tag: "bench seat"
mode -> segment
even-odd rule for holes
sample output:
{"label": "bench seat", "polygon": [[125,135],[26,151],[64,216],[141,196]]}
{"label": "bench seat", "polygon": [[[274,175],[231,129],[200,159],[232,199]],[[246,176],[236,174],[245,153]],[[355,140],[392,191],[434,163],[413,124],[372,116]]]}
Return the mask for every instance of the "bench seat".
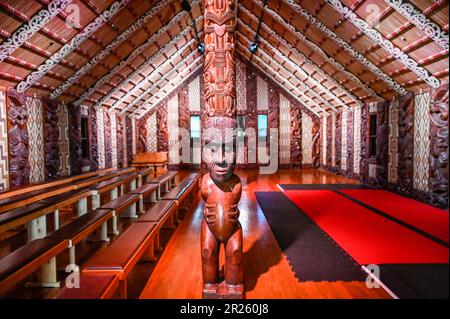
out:
{"label": "bench seat", "polygon": [[69,240],[69,245],[74,245],[91,234],[103,224],[112,218],[112,211],[104,209],[97,209],[77,218],[63,226],[57,230],[49,234],[46,238],[61,238]]}
{"label": "bench seat", "polygon": [[133,204],[139,201],[139,196],[135,194],[125,194],[101,206],[100,209],[114,210],[116,216],[122,213],[122,212]]}
{"label": "bench seat", "polygon": [[120,290],[122,298],[126,298],[126,278],[140,259],[150,260],[154,260],[154,237],[157,232],[157,223],[147,222],[149,223],[136,223],[131,226],[115,241],[107,248],[94,256],[87,262],[82,272],[84,274],[98,273],[109,274],[113,274],[117,275],[120,281]]}
{"label": "bench seat", "polygon": [[45,238],[43,239],[38,239],[28,243],[0,260],[0,295],[2,295],[19,282],[37,270],[45,263],[65,250],[68,245],[68,240],[61,238]]}
{"label": "bench seat", "polygon": [[165,200],[157,202],[154,206],[153,206],[149,209],[148,209],[146,213],[140,216],[140,217],[137,222],[154,222],[159,223],[165,219],[164,217],[169,214],[177,208],[177,204],[175,200]]}
{"label": "bench seat", "polygon": [[40,217],[47,214],[54,212],[55,206],[49,203],[38,202],[33,204],[14,209],[8,212],[0,214],[0,233],[7,231],[14,228],[25,224],[30,221]]}
{"label": "bench seat", "polygon": [[162,198],[164,200],[174,200],[181,201],[185,196],[187,192],[191,187],[194,183],[194,179],[188,179],[185,179],[169,192],[165,194]]}
{"label": "bench seat", "polygon": [[115,294],[118,288],[119,284],[118,275],[100,274],[90,274],[88,275],[80,275],[80,284],[79,288],[70,288],[64,287],[58,294],[54,299],[111,299]]}
{"label": "bench seat", "polygon": [[159,186],[158,184],[143,184],[143,185],[134,190],[130,191],[129,194],[135,194],[139,196],[139,213],[142,213],[141,214],[145,212],[144,207],[144,203],[149,203],[156,202],[158,198]]}

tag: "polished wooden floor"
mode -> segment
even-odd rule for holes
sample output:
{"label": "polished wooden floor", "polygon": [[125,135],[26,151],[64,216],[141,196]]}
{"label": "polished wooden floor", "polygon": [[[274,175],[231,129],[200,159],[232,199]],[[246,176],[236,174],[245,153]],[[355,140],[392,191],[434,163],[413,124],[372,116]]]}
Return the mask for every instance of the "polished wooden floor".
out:
{"label": "polished wooden floor", "polygon": [[[243,227],[244,237],[244,267],[246,298],[391,298],[382,288],[368,289],[363,282],[299,282],[285,257],[280,249],[263,213],[257,203],[254,191],[280,191],[276,183],[356,183],[346,178],[326,172],[312,169],[284,169],[272,175],[260,175],[257,170],[246,170],[236,171],[243,181],[243,192],[239,207],[241,213],[240,220]],[[139,298],[201,298],[202,292],[200,245],[200,226],[202,218],[203,201],[198,197],[192,212],[186,215],[181,224],[173,233],[158,262],[154,267],[145,286]]]}

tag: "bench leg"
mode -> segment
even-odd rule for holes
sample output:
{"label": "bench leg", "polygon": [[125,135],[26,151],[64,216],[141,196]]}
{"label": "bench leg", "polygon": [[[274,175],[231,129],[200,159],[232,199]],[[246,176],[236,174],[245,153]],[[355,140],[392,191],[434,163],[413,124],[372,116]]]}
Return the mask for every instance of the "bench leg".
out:
{"label": "bench leg", "polygon": [[142,175],[138,175],[138,187],[142,186]]}
{"label": "bench leg", "polygon": [[27,287],[32,287],[55,288],[60,288],[60,283],[57,279],[56,257],[53,257],[39,269],[37,273],[37,277],[38,277],[36,282],[28,282],[24,285]]}
{"label": "bench leg", "polygon": [[47,233],[46,220],[46,215],[39,217],[29,222],[28,223],[28,241],[30,242],[36,239],[44,238],[45,237]]}
{"label": "bench leg", "polygon": [[121,196],[125,194],[125,185],[123,184],[119,186],[120,190],[120,194],[119,192],[120,196]]}
{"label": "bench leg", "polygon": [[75,265],[76,263],[76,252],[75,245],[72,244],[69,248],[69,264]]}
{"label": "bench leg", "polygon": [[164,228],[169,229],[173,229],[175,228],[174,221],[175,210],[169,217],[163,227]]}
{"label": "bench leg", "polygon": [[136,213],[136,203],[134,203],[128,208],[127,212],[127,216],[125,217],[134,218],[138,218],[137,214]]}
{"label": "bench leg", "polygon": [[100,194],[94,194],[96,195],[92,195],[92,209],[94,210],[100,207],[101,205]]}
{"label": "bench leg", "polygon": [[119,281],[119,298],[122,299],[127,299],[127,283],[126,279]]}
{"label": "bench leg", "polygon": [[158,193],[159,189],[154,191],[151,194],[150,200],[154,203],[158,201]]}
{"label": "bench leg", "polygon": [[87,198],[84,198],[80,200],[76,203],[76,208],[77,216],[79,217],[87,213],[88,206],[87,203]]}
{"label": "bench leg", "polygon": [[118,235],[119,234],[118,227],[118,219],[114,211],[112,219],[112,232],[114,235]]}
{"label": "bench leg", "polygon": [[60,225],[59,216],[59,209],[56,209],[54,212],[54,230],[55,230],[59,229]]}
{"label": "bench leg", "polygon": [[118,196],[118,191],[117,187],[115,188],[111,190],[110,189],[110,194],[111,200],[116,199]]}
{"label": "bench leg", "polygon": [[155,255],[154,250],[155,252],[154,245],[154,239],[152,239],[150,244],[149,246],[143,254],[142,258],[140,259],[143,261],[148,261],[153,262],[157,261],[157,257]]}
{"label": "bench leg", "polygon": [[140,198],[138,208],[139,214],[141,214],[145,213],[144,206],[144,202],[143,198]]}
{"label": "bench leg", "polygon": [[154,242],[154,247],[156,251],[161,251],[163,250],[163,246],[162,248],[160,240],[160,235],[159,230],[155,237]]}

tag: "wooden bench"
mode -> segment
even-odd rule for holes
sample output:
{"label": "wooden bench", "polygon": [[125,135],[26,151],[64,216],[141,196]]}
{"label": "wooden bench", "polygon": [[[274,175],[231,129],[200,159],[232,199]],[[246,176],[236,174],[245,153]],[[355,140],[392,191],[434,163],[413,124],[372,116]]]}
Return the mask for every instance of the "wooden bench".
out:
{"label": "wooden bench", "polygon": [[158,184],[159,188],[158,197],[158,199],[161,198],[161,192],[167,192],[177,184],[177,180],[178,172],[176,171],[168,171],[167,173],[160,175],[153,179],[148,181],[147,183],[154,184]]}
{"label": "wooden bench", "polygon": [[57,269],[51,264],[56,262],[54,257],[64,251],[68,245],[68,240],[61,238],[45,238],[43,239],[38,239],[28,243],[0,260],[0,296],[4,295],[17,284],[40,268],[41,268],[40,279],[43,282],[56,282],[56,273],[53,273],[47,269]]}
{"label": "wooden bench", "polygon": [[[113,216],[112,210],[102,209],[97,209],[95,210],[83,215],[72,221],[71,221],[57,230],[47,235],[47,238],[61,238],[68,241],[69,255],[69,264],[76,264],[75,249],[76,245],[82,240],[86,238],[109,221]],[[102,236],[103,241],[105,234],[103,229]]]}
{"label": "wooden bench", "polygon": [[158,202],[153,206],[146,211],[143,215],[141,215],[137,222],[139,223],[148,222],[157,223],[157,233],[155,237],[155,241],[154,248],[157,250],[162,250],[160,243],[159,236],[159,232],[161,228],[166,227],[170,229],[176,228],[174,225],[178,218],[178,206],[176,200],[163,200]]}
{"label": "wooden bench", "polygon": [[18,207],[24,206],[44,199],[53,196],[68,192],[72,190],[79,189],[89,186],[102,181],[110,179],[116,176],[128,173],[135,170],[134,168],[126,168],[119,170],[106,172],[92,176],[80,179],[75,182],[70,182],[48,188],[38,189],[19,194],[13,196],[0,199],[0,213],[8,211]]}
{"label": "wooden bench", "polygon": [[125,194],[101,206],[100,209],[104,209],[113,211],[112,224],[112,233],[116,235],[119,234],[117,223],[117,217],[121,214],[125,212],[129,207],[139,201],[139,195],[133,194]]}
{"label": "wooden bench", "polygon": [[157,172],[159,168],[163,168],[161,169],[167,168],[168,160],[168,153],[166,152],[147,152],[143,153],[136,153],[132,161],[132,166],[135,167],[147,167],[154,168],[155,172]]}
{"label": "wooden bench", "polygon": [[146,202],[152,203],[157,202],[158,197],[159,185],[157,184],[143,184],[143,185],[132,191],[130,191],[130,194],[135,194],[139,196],[139,203],[138,210],[141,215],[145,212],[144,206],[144,202],[148,203]]}
{"label": "wooden bench", "polygon": [[145,168],[138,171],[137,170],[138,178],[138,187],[142,186],[144,184],[149,180],[150,176],[154,174],[154,172],[153,168]]}
{"label": "wooden bench", "polygon": [[82,275],[93,274],[108,274],[117,275],[119,279],[119,287],[120,297],[127,298],[127,284],[126,280],[127,276],[132,270],[139,260],[148,261],[155,261],[154,248],[154,239],[157,233],[157,223],[147,222],[143,223],[136,223],[131,226],[115,241],[107,248],[92,257],[86,264],[82,271]]}
{"label": "wooden bench", "polygon": [[67,286],[62,289],[54,299],[109,299],[113,298],[117,291],[119,284],[119,279],[117,275],[103,274],[81,274],[80,277],[79,288],[68,288]]}
{"label": "wooden bench", "polygon": [[191,194],[197,185],[196,180],[191,178],[187,178],[181,182],[169,192],[164,195],[161,199],[164,200],[176,200],[179,209],[185,210],[189,208],[189,202],[191,198]]}

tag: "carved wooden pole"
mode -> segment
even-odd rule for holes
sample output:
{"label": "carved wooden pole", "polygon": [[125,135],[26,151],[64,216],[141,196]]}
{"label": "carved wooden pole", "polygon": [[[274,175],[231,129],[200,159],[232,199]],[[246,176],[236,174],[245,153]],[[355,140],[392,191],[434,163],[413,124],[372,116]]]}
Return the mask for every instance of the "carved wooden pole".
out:
{"label": "carved wooden pole", "polygon": [[[204,215],[201,230],[201,244],[203,287],[203,297],[208,298],[244,298],[242,262],[242,229],[238,219],[239,215],[238,205],[241,195],[241,180],[234,172],[236,161],[236,110],[234,44],[234,34],[236,26],[236,14],[237,6],[235,0],[206,0],[204,17],[205,25],[205,43],[206,53],[204,73],[205,91],[205,111],[206,118],[204,128],[204,158],[210,172],[203,177],[201,188],[201,193],[205,202]],[[224,274],[219,273],[219,251],[223,244],[225,255]]]}

